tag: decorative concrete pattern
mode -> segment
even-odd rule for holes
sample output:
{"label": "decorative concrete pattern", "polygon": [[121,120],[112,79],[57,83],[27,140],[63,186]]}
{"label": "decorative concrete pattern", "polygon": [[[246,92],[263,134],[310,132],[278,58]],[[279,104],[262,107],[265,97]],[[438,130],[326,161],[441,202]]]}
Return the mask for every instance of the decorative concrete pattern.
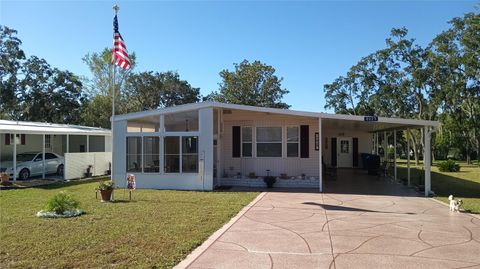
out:
{"label": "decorative concrete pattern", "polygon": [[[358,176],[350,177],[376,188],[383,187],[390,195],[355,194],[345,185],[345,193],[340,193],[340,186],[352,179],[327,183],[326,193],[268,192],[253,205],[200,255],[191,262],[188,268],[423,268],[480,268],[480,219],[467,214],[449,212],[446,206],[426,198],[413,196],[412,192],[398,185],[382,181],[374,181]],[[397,194],[391,193],[392,187],[397,189]],[[328,193],[333,187],[338,193]],[[382,190],[370,190],[377,194]]]}

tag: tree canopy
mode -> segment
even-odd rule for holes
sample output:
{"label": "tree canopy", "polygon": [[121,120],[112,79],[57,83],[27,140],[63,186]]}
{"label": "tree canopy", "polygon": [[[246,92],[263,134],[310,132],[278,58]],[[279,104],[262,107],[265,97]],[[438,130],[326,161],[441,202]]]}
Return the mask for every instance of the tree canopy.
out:
{"label": "tree canopy", "polygon": [[208,98],[219,102],[256,106],[278,108],[282,108],[286,109],[291,106],[282,101],[283,96],[289,92],[289,91],[281,87],[281,83],[283,79],[276,76],[274,68],[259,61],[250,62],[245,60],[238,64],[234,64],[235,71],[230,71],[226,69],[221,71],[220,74],[222,81],[219,85],[220,87],[218,91],[211,94]]}
{"label": "tree canopy", "polygon": [[[416,43],[415,39],[408,37],[408,30],[404,28],[393,28],[390,37],[386,39],[386,48],[376,51],[363,58],[348,71],[346,75],[339,77],[329,84],[324,85],[326,103],[325,108],[333,109],[337,113],[374,115],[432,120],[440,120],[442,124],[434,144],[437,154],[446,159],[450,148],[457,146],[469,162],[474,148],[480,157],[480,14],[468,13],[463,16],[451,20],[449,29],[439,34],[425,47]],[[411,136],[419,147],[422,142],[421,133]]]}
{"label": "tree canopy", "polygon": [[4,119],[34,121],[46,121],[60,123],[79,123],[79,117],[84,96],[82,92],[82,84],[77,76],[70,72],[51,67],[45,60],[35,56],[26,57],[21,47],[22,42],[16,37],[17,31],[4,26],[0,26],[0,100],[0,117]]}

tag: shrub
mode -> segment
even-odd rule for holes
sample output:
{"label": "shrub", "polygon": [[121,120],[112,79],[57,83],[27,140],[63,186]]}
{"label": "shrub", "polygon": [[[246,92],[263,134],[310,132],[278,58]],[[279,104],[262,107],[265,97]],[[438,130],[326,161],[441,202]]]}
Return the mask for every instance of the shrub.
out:
{"label": "shrub", "polygon": [[44,210],[50,212],[54,212],[57,214],[62,214],[67,211],[72,211],[78,209],[79,203],[78,201],[77,201],[66,192],[62,191],[56,194],[48,200],[44,208]]}
{"label": "shrub", "polygon": [[460,165],[458,164],[453,160],[446,160],[448,161],[440,162],[438,166],[440,171],[443,172],[459,172],[460,170]]}

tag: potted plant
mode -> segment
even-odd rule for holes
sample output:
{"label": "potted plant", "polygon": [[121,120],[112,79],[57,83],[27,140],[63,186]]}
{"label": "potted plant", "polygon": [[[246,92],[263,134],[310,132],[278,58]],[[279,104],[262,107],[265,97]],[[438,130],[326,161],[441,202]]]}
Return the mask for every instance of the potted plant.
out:
{"label": "potted plant", "polygon": [[4,172],[0,172],[0,178],[1,182],[8,181],[9,181],[9,176],[8,174]]}
{"label": "potted plant", "polygon": [[111,201],[112,195],[114,189],[114,185],[113,181],[109,180],[111,181],[104,181],[99,183],[98,190],[100,191],[102,199],[102,202],[109,201]]}
{"label": "potted plant", "polygon": [[250,172],[248,175],[249,178],[251,179],[255,179],[256,177],[255,173],[254,172]]}
{"label": "potted plant", "polygon": [[267,188],[273,188],[274,183],[276,182],[276,177],[272,176],[265,176],[264,179],[265,184],[266,182]]}
{"label": "potted plant", "polygon": [[85,177],[87,178],[92,177],[92,171],[93,165],[88,165],[87,169],[86,170]]}
{"label": "potted plant", "polygon": [[280,176],[281,179],[288,179],[288,175],[285,173],[281,173]]}
{"label": "potted plant", "polygon": [[1,172],[0,173],[0,185],[5,186],[11,185],[11,182],[9,180],[9,175],[7,173]]}

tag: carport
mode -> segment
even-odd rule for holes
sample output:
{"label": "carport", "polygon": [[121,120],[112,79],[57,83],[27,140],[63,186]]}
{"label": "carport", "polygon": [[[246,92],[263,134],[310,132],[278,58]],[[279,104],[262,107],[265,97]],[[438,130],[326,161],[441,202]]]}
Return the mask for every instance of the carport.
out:
{"label": "carport", "polygon": [[[45,123],[33,122],[0,120],[0,167],[2,167],[2,161],[13,160],[13,167],[17,168],[17,154],[30,151],[42,152],[43,171],[41,179],[45,179],[45,152],[53,152],[63,156],[67,153],[84,152],[111,152],[111,134],[110,130],[101,128],[72,125]],[[17,181],[17,173],[13,172],[13,180]]]}
{"label": "carport", "polygon": [[[351,132],[369,133],[370,139],[370,143],[365,143],[364,147],[370,147],[370,153],[380,155],[382,163],[388,161],[387,150],[388,146],[393,146],[393,176],[395,181],[397,181],[397,163],[398,149],[397,144],[398,138],[398,134],[406,133],[407,147],[407,181],[409,186],[411,181],[410,165],[411,153],[410,136],[410,130],[419,129],[423,135],[423,145],[425,188],[425,196],[429,196],[431,192],[431,135],[439,125],[438,121],[417,120],[371,116],[342,115],[338,114],[329,114],[321,113],[319,120],[319,130],[321,130],[319,137],[323,138],[318,140],[324,159],[332,166],[338,166],[334,158],[338,158],[339,153],[335,151],[330,138],[334,137],[335,139],[340,140],[344,137],[348,137]],[[323,186],[323,168],[320,164],[320,189],[322,192]],[[353,160],[354,167],[360,167],[360,160]],[[388,138],[393,136],[393,145],[388,143]],[[324,145],[330,143],[330,150]],[[361,147],[361,145],[354,145],[352,147]],[[360,156],[355,156],[353,158],[360,158]]]}

